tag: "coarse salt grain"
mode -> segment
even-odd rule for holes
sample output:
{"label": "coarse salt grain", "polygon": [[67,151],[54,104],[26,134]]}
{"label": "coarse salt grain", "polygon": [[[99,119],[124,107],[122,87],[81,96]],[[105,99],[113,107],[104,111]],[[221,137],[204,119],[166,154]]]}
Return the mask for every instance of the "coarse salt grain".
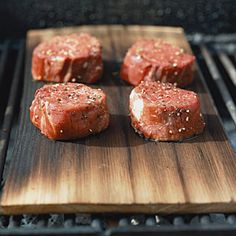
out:
{"label": "coarse salt grain", "polygon": [[177,63],[173,63],[173,67],[177,67]]}
{"label": "coarse salt grain", "polygon": [[88,62],[86,62],[83,64],[83,68],[87,68],[88,66]]}

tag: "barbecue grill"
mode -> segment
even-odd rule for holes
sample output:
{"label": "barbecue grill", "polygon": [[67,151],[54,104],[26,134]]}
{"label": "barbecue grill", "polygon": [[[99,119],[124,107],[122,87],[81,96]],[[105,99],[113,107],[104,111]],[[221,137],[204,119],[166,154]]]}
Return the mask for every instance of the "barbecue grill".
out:
{"label": "barbecue grill", "polygon": [[[10,158],[3,161],[5,156],[9,157],[16,137],[16,123],[19,115],[24,69],[25,36],[26,30],[33,28],[58,27],[62,26],[94,23],[98,24],[113,23],[126,24],[143,24],[180,25],[184,27],[193,51],[197,58],[197,62],[219,114],[225,130],[235,152],[236,152],[236,36],[233,29],[236,16],[233,7],[234,1],[197,1],[193,3],[181,0],[179,4],[169,1],[137,1],[136,4],[123,0],[116,3],[112,1],[95,1],[90,0],[79,3],[71,0],[66,3],[62,1],[18,1],[0,2],[0,23],[2,31],[0,33],[0,93],[2,94],[0,102],[0,125],[1,129],[0,152],[0,173],[2,173],[2,187],[7,174]],[[0,235],[61,235],[65,234],[72,235],[191,235],[235,235],[236,229],[236,214],[224,214],[220,212],[208,214],[163,215],[125,214],[57,214],[0,216]],[[192,20],[192,14],[196,14],[196,18]],[[145,11],[147,16],[143,17]]]}

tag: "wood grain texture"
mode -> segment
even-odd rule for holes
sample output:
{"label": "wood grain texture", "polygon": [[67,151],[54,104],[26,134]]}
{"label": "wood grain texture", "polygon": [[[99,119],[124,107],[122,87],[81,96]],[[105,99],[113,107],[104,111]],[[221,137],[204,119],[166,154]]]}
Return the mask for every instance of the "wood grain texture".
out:
{"label": "wood grain texture", "polygon": [[[195,79],[193,85],[189,88],[199,93],[203,112],[206,123],[206,128],[203,134],[181,143],[155,142],[146,141],[137,135],[131,127],[128,115],[128,97],[132,88],[120,79],[117,73],[125,53],[132,43],[139,38],[162,38],[189,51],[190,49],[181,28],[138,26],[83,26],[81,27],[29,31],[27,39],[27,54],[26,59],[24,87],[18,131],[18,138],[15,144],[9,173],[5,183],[1,199],[1,212],[7,214],[61,212],[145,212],[150,213],[211,212],[215,211],[228,212],[236,210],[236,158],[225,135],[203,81],[195,67]],[[39,43],[55,35],[68,34],[74,32],[88,32],[100,39],[103,46],[103,55],[105,66],[103,79],[92,87],[100,87],[108,94],[108,104],[111,115],[110,127],[104,132],[98,135],[71,142],[53,141],[47,139],[32,125],[29,119],[29,107],[33,98],[35,90],[43,85],[43,82],[33,82],[31,74],[31,58],[33,48]]]}

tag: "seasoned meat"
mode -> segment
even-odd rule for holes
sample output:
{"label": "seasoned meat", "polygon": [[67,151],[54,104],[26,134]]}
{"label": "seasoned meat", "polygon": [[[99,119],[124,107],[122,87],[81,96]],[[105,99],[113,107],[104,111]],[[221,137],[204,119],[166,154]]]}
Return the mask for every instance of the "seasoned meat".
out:
{"label": "seasoned meat", "polygon": [[126,81],[135,86],[136,86],[142,81],[158,81],[165,82],[176,83],[178,87],[183,87],[191,83],[193,79],[192,67],[195,57],[191,55],[184,53],[183,49],[178,48],[173,46],[172,45],[161,40],[152,40],[144,39],[136,42],[128,51],[125,57],[121,68],[120,75],[122,79]]}
{"label": "seasoned meat", "polygon": [[200,110],[200,103],[198,95],[192,91],[188,91],[183,89],[177,88],[172,83],[151,82],[142,82],[136,87],[132,91],[130,95],[130,104],[129,106],[132,126],[134,127],[135,131],[150,139],[164,141],[180,141],[184,139],[203,132],[205,124]]}
{"label": "seasoned meat", "polygon": [[45,85],[36,91],[34,99],[30,108],[30,119],[35,126],[40,129],[42,134],[46,135],[50,139],[64,140],[80,138],[92,134],[98,133],[107,128],[109,123],[109,114],[107,108],[105,93],[100,89],[93,89],[85,85],[77,83],[59,83],[61,84]]}
{"label": "seasoned meat", "polygon": [[32,75],[35,80],[40,80],[56,82],[66,82],[70,81],[74,82],[91,83],[95,82],[101,77],[103,69],[102,58],[101,46],[99,42],[96,38],[91,36],[87,34],[82,33],[80,34],[75,34],[64,36],[59,36],[53,37],[50,41],[43,42],[36,47],[33,52],[32,61]]}

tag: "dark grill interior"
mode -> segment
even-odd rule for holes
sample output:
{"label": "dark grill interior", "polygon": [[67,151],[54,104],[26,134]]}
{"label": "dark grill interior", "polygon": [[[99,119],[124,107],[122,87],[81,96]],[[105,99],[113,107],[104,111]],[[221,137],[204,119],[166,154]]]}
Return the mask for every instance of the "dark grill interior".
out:
{"label": "dark grill interior", "polygon": [[[138,233],[144,235],[148,234],[173,235],[188,235],[192,230],[197,235],[207,235],[211,234],[218,235],[222,232],[226,235],[233,235],[236,231],[236,214],[230,214],[178,215],[170,215],[166,216],[158,215],[110,215],[106,214],[100,215],[53,214],[49,215],[36,215],[0,216],[0,227],[4,235],[25,233],[33,235],[66,234],[105,235],[129,235]],[[226,37],[219,36],[212,38],[207,38],[195,34],[187,36],[190,42],[207,85],[211,93],[227,134],[235,151],[236,151],[235,99],[236,89],[235,85],[236,53],[236,42],[235,38],[230,36]],[[24,68],[24,54],[25,40],[6,40],[1,42],[0,67],[0,72],[1,84],[0,88],[2,96],[0,110],[1,133],[0,154],[0,160],[4,160],[7,152],[11,152],[12,145],[11,144],[16,136],[15,131],[15,126],[20,110],[20,102]],[[0,163],[3,183],[7,172],[10,160]],[[8,82],[3,84],[3,78]]]}
{"label": "dark grill interior", "polygon": [[[131,1],[123,0],[116,1],[112,0],[102,0],[98,1],[90,0],[84,0],[80,1],[70,0],[65,1],[61,0],[43,0],[39,1],[35,0],[9,0],[0,2],[0,18],[1,30],[0,35],[4,36],[7,35],[17,37],[22,36],[28,29],[33,28],[59,27],[66,26],[88,24],[128,24],[151,25],[182,26],[187,33],[201,32],[207,34],[231,33],[235,33],[232,23],[236,21],[235,6],[234,8],[235,0],[200,0],[194,1],[180,0],[176,1],[170,0],[135,0]],[[8,23],[5,24],[6,19]]]}

